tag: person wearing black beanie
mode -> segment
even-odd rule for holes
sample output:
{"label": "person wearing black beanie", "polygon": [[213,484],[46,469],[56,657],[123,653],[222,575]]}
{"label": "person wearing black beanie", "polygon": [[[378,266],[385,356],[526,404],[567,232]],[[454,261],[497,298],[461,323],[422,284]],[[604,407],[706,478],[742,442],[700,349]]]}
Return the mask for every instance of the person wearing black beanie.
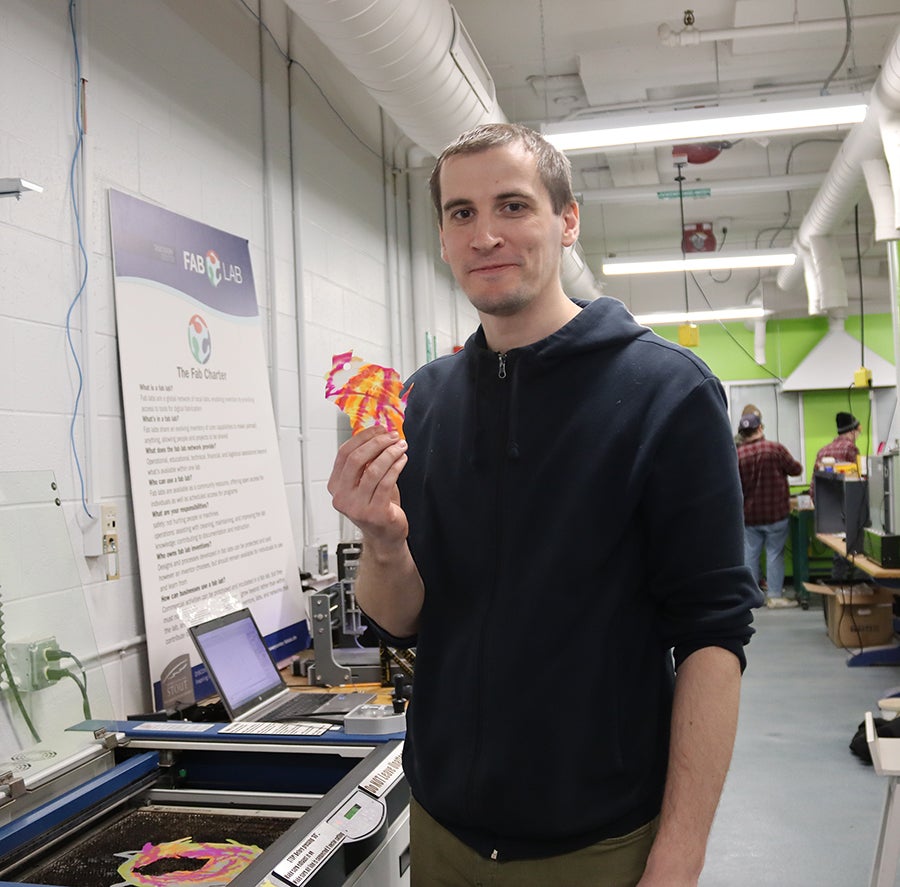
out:
{"label": "person wearing black beanie", "polygon": [[836,462],[849,462],[856,463],[859,455],[859,451],[856,442],[861,433],[860,422],[854,415],[848,412],[838,412],[835,417],[837,434],[834,440],[827,444],[818,451],[815,461],[815,470],[821,470],[825,457],[831,457]]}
{"label": "person wearing black beanie", "polygon": [[860,425],[859,421],[849,412],[838,412],[836,415],[836,423],[838,436],[859,429]]}
{"label": "person wearing black beanie", "polygon": [[[856,444],[857,439],[862,433],[859,422],[854,415],[848,412],[838,412],[835,417],[837,434],[834,440],[827,444],[818,451],[814,465],[814,471],[822,471],[824,458],[830,457],[836,462],[850,462],[858,465],[859,450]],[[857,578],[863,578],[848,560],[836,552],[833,557],[831,579],[841,581],[857,581]],[[815,476],[809,491],[815,501]]]}

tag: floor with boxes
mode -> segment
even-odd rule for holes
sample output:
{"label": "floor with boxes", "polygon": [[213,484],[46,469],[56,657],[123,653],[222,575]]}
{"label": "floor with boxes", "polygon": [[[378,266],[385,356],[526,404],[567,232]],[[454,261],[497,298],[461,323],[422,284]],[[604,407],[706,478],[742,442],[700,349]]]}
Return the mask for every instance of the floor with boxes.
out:
{"label": "floor with boxes", "polygon": [[868,709],[879,716],[879,700],[893,692],[900,693],[900,655],[895,666],[848,665],[852,656],[879,646],[874,639],[896,643],[891,624],[891,604],[877,594],[866,600],[858,596],[812,595],[808,609],[755,610],[756,633],[747,649],[748,665],[743,678],[740,720],[733,761],[711,835],[706,865],[699,887],[859,887],[869,884],[888,782],[848,748]]}

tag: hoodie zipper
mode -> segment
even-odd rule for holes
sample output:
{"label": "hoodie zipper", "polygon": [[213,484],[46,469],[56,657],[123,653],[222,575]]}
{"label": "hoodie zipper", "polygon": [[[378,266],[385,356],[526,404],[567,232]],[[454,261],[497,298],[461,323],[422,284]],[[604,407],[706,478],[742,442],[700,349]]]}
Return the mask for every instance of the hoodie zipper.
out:
{"label": "hoodie zipper", "polygon": [[[477,695],[476,708],[478,710],[474,752],[467,780],[466,803],[474,809],[476,802],[474,796],[474,784],[480,761],[483,742],[483,734],[485,730],[483,714],[481,710],[484,704],[481,685],[474,688]],[[488,643],[485,633],[490,614],[497,605],[496,594],[488,600],[481,633],[478,642],[477,660],[479,673],[484,673],[486,650]],[[499,458],[496,490],[498,513],[502,511],[504,481],[503,476],[505,461],[502,452]],[[507,353],[496,352],[498,363],[498,380],[507,380]],[[499,562],[499,555],[495,555],[493,570],[494,575],[491,585],[496,589],[500,584],[502,573]],[[501,519],[496,529],[495,543],[498,551],[503,549],[503,523]],[[499,859],[499,849],[493,847],[491,857],[494,861]],[[501,400],[509,397],[509,390],[504,387],[504,392],[501,396]],[[507,410],[513,408],[507,399],[505,405]],[[501,420],[501,427],[505,426],[505,422]]]}

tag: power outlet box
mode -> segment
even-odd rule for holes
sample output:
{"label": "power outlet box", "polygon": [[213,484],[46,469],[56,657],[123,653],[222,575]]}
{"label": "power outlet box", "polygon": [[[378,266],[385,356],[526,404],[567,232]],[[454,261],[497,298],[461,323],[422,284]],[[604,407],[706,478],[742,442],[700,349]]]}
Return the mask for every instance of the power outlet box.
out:
{"label": "power outlet box", "polygon": [[6,658],[14,677],[18,689],[25,691],[34,691],[42,689],[53,683],[47,676],[47,670],[51,664],[46,657],[46,651],[59,649],[56,639],[51,637],[35,641],[22,643],[7,643],[6,648]]}
{"label": "power outlet box", "polygon": [[[87,531],[85,537],[85,556],[103,556],[103,564],[107,580],[120,578],[118,522],[117,507],[113,504],[106,503],[99,506],[99,518],[92,522],[89,544]],[[92,513],[97,514],[97,508]]]}
{"label": "power outlet box", "polygon": [[857,388],[871,388],[873,378],[871,369],[864,367],[859,367],[854,373],[854,380],[853,385]]}
{"label": "power outlet box", "polygon": [[118,534],[113,532],[104,532],[103,539],[103,551],[105,563],[106,580],[120,579],[119,553]]}
{"label": "power outlet box", "polygon": [[109,504],[105,504],[101,506],[101,528],[104,536],[111,534],[118,534],[117,517],[117,509],[115,505]]}
{"label": "power outlet box", "polygon": [[90,513],[96,516],[83,528],[83,544],[85,557],[96,557],[105,556],[109,553],[110,545],[109,536],[114,537],[115,547],[118,551],[118,524],[117,507],[113,504],[102,504],[94,503],[89,506]]}

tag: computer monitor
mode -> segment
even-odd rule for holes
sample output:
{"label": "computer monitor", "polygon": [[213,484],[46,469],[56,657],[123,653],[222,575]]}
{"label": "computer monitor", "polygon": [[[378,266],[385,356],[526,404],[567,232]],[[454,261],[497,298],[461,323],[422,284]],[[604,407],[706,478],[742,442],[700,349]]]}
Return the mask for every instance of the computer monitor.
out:
{"label": "computer monitor", "polygon": [[817,534],[844,534],[847,554],[863,553],[864,547],[864,528],[869,525],[868,490],[868,483],[857,478],[847,478],[843,475],[826,472],[815,472],[815,530]]}

